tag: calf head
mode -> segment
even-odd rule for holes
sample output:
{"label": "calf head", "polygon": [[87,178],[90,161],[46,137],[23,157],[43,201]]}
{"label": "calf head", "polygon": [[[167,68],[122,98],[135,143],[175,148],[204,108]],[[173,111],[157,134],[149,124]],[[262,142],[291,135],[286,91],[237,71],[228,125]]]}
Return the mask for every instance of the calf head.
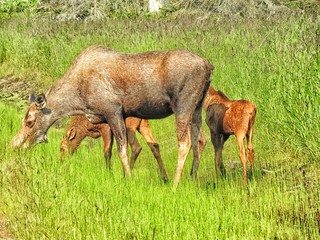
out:
{"label": "calf head", "polygon": [[25,116],[22,121],[22,126],[20,130],[17,135],[13,139],[13,147],[20,147],[27,148],[39,143],[43,142],[47,142],[46,132],[48,128],[47,119],[51,114],[50,110],[46,108],[46,102],[47,104],[46,98],[44,94],[40,94],[37,98],[33,92],[29,99],[30,105]]}
{"label": "calf head", "polygon": [[66,133],[62,141],[61,140],[60,149],[61,155],[62,157],[66,155],[65,154],[69,153],[72,154],[74,153],[77,147],[77,145],[76,144],[72,144],[74,141],[77,134],[77,130],[76,127],[71,127]]}
{"label": "calf head", "polygon": [[[73,154],[77,149],[84,138],[89,137],[93,138],[97,138],[101,136],[101,129],[106,127],[106,124],[92,124],[85,116],[81,115],[77,115],[72,119],[70,124],[67,128],[66,134],[65,134],[63,139],[61,142],[60,147],[61,157],[65,156],[66,153]],[[98,118],[94,119],[97,120]],[[99,121],[101,121],[100,118]]]}

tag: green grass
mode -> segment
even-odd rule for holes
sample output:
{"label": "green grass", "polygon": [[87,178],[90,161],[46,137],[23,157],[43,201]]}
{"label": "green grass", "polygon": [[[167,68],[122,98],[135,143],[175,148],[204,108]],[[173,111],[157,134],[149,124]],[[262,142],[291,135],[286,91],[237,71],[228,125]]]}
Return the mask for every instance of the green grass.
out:
{"label": "green grass", "polygon": [[[320,90],[319,19],[306,16],[297,16],[282,20],[223,22],[185,18],[171,19],[137,19],[133,20],[111,19],[105,22],[76,23],[52,22],[41,19],[31,21],[9,20],[0,25],[0,76],[11,76],[38,83],[40,89],[45,90],[66,71],[75,56],[86,47],[92,44],[101,44],[122,52],[141,52],[145,51],[184,48],[191,50],[206,58],[215,65],[212,85],[234,99],[245,98],[254,102],[258,109],[254,133],[255,161],[255,176],[247,188],[242,185],[242,171],[240,166],[235,169],[227,168],[227,180],[216,181],[214,172],[213,153],[208,130],[205,125],[205,132],[208,143],[202,158],[197,181],[193,181],[189,176],[192,160],[192,153],[187,159],[180,185],[176,193],[171,190],[177,159],[177,144],[174,125],[174,117],[151,121],[152,131],[159,145],[170,180],[168,184],[161,183],[155,159],[143,140],[139,135],[143,148],[130,179],[123,179],[122,168],[114,146],[112,172],[106,172],[102,151],[102,141],[86,140],[75,155],[64,160],[59,158],[59,145],[64,132],[64,128],[52,128],[49,132],[49,143],[37,146],[29,151],[17,151],[10,148],[10,142],[19,129],[27,106],[22,109],[16,105],[0,102],[0,190],[0,217],[4,216],[9,222],[9,229],[14,239],[241,239],[315,239],[319,238],[320,218],[319,206],[320,110]],[[224,163],[239,162],[238,150],[233,136],[226,144],[224,150]]]}

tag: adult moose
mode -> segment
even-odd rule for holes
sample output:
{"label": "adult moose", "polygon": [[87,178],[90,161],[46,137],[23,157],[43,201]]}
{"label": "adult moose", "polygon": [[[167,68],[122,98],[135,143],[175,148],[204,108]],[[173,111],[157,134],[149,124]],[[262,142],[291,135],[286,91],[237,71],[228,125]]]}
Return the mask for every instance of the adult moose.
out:
{"label": "adult moose", "polygon": [[[113,135],[109,125],[107,123],[93,124],[83,115],[77,115],[72,117],[71,121],[67,127],[65,135],[60,145],[60,150],[63,157],[67,153],[73,154],[76,151],[83,139],[87,137],[96,138],[102,137],[104,143],[104,147],[103,149],[107,167],[109,170],[111,167],[111,160],[113,141]],[[141,152],[142,148],[135,134],[137,130],[142,136],[143,136],[157,161],[162,179],[163,179],[165,183],[168,179],[161,156],[160,151],[159,144],[155,140],[152,134],[149,122],[148,120],[133,117],[129,117],[125,119],[126,128],[127,130],[128,142],[131,148],[131,156],[129,164],[131,169],[132,169],[138,156]]]}
{"label": "adult moose", "polygon": [[174,189],[178,185],[184,164],[191,145],[193,146],[194,159],[199,159],[198,142],[199,131],[202,123],[201,114],[202,104],[210,84],[210,75],[214,67],[205,59],[185,50],[178,50],[142,53],[138,54],[124,54],[95,45],[87,48],[75,59],[72,65],[62,78],[57,81],[45,94],[40,94],[37,98],[33,93],[30,98],[30,105],[22,123],[22,127],[13,140],[13,146],[29,147],[37,143],[47,140],[46,133],[52,124],[57,120],[65,116],[83,114],[93,123],[107,122],[115,136],[118,148],[118,153],[122,163],[124,175],[130,176],[130,167],[128,161],[126,128],[124,118],[131,116],[146,119],[158,119],[166,117],[174,113],[176,120],[176,132],[178,140],[178,161],[174,181]]}

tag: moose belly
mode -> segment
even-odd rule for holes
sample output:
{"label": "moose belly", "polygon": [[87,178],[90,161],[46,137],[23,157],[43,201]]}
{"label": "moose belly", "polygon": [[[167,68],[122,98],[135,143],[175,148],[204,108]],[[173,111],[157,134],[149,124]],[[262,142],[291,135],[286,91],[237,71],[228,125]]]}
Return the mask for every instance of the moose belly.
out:
{"label": "moose belly", "polygon": [[170,101],[157,102],[147,101],[143,101],[139,104],[133,107],[132,105],[127,108],[125,108],[125,112],[126,116],[139,117],[137,118],[148,119],[155,119],[164,118],[172,114],[173,114],[172,105],[171,107]]}

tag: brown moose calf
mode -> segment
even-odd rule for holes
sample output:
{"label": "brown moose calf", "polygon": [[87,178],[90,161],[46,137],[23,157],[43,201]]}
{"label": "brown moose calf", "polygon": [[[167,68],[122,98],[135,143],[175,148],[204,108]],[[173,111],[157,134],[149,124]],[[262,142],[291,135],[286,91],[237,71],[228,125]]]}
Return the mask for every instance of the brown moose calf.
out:
{"label": "brown moose calf", "polygon": [[[81,115],[77,115],[72,117],[71,121],[66,130],[66,133],[61,143],[60,148],[62,155],[65,155],[67,153],[73,154],[77,149],[82,141],[85,137],[98,138],[101,136],[103,138],[104,146],[104,155],[106,160],[107,168],[111,169],[111,160],[113,140],[113,135],[109,125],[105,123],[97,124],[92,124],[85,116]],[[137,139],[135,133],[137,131],[143,136],[157,161],[162,179],[166,182],[168,180],[159,149],[159,144],[155,140],[152,135],[150,126],[148,120],[132,117],[128,117],[125,121],[127,132],[129,145],[131,146],[131,150],[130,167],[132,169],[138,156],[141,152],[142,148]]]}
{"label": "brown moose calf", "polygon": [[215,167],[217,176],[221,174],[225,177],[225,169],[222,160],[222,153],[223,145],[230,135],[235,135],[238,143],[240,154],[240,159],[242,163],[245,184],[247,184],[248,180],[246,168],[246,156],[244,144],[244,138],[246,137],[247,141],[248,157],[250,164],[250,176],[253,170],[254,152],[252,144],[253,129],[256,113],[256,106],[248,100],[231,100],[220,91],[215,91],[214,88],[210,87],[203,106],[206,112],[206,123],[210,129],[211,139],[215,152]]}

